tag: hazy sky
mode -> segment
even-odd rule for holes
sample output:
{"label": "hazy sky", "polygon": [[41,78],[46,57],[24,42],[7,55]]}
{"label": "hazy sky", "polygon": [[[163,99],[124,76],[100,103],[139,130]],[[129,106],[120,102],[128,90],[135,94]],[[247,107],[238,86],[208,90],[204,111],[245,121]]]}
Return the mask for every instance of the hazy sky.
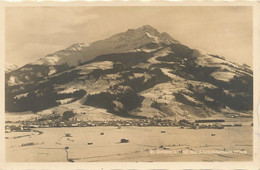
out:
{"label": "hazy sky", "polygon": [[137,28],[147,24],[152,26],[160,32],[167,32],[175,39],[192,48],[199,48],[217,54],[222,55],[226,58],[241,64],[245,63],[252,66],[252,54],[253,38],[252,25],[252,7],[171,7],[166,7],[12,7],[6,8],[6,62],[16,64],[20,66],[35,60],[53,52],[67,47],[74,43],[83,42],[89,43],[109,37],[116,33],[123,32],[131,28]]}

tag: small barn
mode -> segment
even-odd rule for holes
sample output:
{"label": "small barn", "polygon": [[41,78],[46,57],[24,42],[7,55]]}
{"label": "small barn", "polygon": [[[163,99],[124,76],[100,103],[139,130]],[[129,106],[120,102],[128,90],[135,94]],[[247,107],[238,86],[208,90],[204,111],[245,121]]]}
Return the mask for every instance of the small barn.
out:
{"label": "small barn", "polygon": [[129,139],[123,139],[125,138],[121,139],[121,143],[128,143],[129,141]]}

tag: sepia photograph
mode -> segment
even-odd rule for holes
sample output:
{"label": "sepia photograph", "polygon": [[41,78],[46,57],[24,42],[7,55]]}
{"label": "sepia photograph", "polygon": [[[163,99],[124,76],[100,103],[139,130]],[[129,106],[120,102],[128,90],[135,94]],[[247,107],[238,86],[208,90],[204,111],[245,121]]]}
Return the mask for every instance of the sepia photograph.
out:
{"label": "sepia photograph", "polygon": [[253,149],[253,94],[253,6],[21,6],[7,6],[5,10],[5,111],[5,162],[172,162],[253,162]]}

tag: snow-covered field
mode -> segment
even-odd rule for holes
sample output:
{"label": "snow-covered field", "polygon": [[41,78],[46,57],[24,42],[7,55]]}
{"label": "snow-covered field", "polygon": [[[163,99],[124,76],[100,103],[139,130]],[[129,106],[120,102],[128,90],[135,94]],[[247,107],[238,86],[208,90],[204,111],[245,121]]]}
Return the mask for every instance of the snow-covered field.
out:
{"label": "snow-covered field", "polygon": [[[197,130],[191,129],[181,129],[177,127],[123,127],[119,129],[115,127],[88,127],[66,128],[47,128],[37,129],[44,133],[40,135],[33,135],[15,139],[13,138],[6,139],[6,160],[14,162],[67,162],[65,147],[69,147],[68,152],[68,158],[76,162],[122,161],[122,162],[129,161],[192,161],[248,161],[252,160],[252,127],[247,125],[240,127],[233,127],[222,129],[201,129]],[[17,135],[20,136],[19,132],[14,132],[10,133],[6,133],[6,137]],[[119,143],[122,138],[129,139],[129,143]],[[65,133],[70,133],[72,137],[65,137]],[[205,153],[189,154],[192,152],[203,152]],[[21,146],[29,143],[33,144],[29,146]],[[238,151],[242,153],[226,153],[229,152],[236,152]],[[105,135],[99,135],[102,131]],[[160,132],[165,129],[165,133]],[[215,136],[210,135],[215,132]],[[160,148],[161,145],[166,148]]]}

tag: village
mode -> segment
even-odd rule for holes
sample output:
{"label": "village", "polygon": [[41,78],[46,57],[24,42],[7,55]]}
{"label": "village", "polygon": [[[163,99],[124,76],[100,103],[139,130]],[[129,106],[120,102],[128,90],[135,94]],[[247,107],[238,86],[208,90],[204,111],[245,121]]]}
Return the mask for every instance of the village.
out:
{"label": "village", "polygon": [[[51,128],[74,127],[84,127],[107,126],[113,126],[119,128],[126,126],[132,126],[145,127],[156,126],[165,127],[170,126],[175,127],[179,127],[182,129],[224,129],[224,127],[242,126],[242,124],[237,123],[229,124],[225,124],[225,119],[205,119],[192,121],[184,119],[178,121],[169,119],[153,118],[141,119],[119,120],[97,121],[83,121],[73,117],[66,120],[42,120],[36,119],[32,121],[17,121],[13,122],[9,121],[6,121],[5,132],[7,133],[13,131],[21,132],[22,131],[29,131],[33,128]],[[250,125],[253,126],[253,124]]]}

